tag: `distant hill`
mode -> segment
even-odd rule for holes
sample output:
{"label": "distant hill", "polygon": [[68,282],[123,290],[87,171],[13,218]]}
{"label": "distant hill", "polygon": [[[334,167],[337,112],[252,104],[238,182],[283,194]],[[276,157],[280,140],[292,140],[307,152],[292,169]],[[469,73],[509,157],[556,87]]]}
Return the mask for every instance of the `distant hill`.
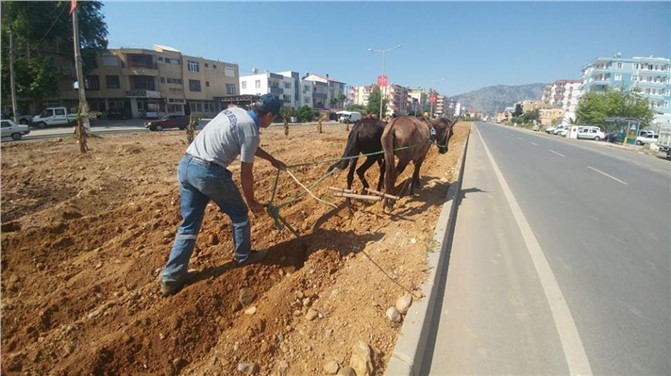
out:
{"label": "distant hill", "polygon": [[525,85],[511,86],[504,85],[490,86],[466,93],[461,94],[451,97],[461,103],[463,107],[485,113],[490,114],[501,112],[507,107],[512,106],[517,102],[524,100],[536,100],[541,99],[546,84],[539,83]]}

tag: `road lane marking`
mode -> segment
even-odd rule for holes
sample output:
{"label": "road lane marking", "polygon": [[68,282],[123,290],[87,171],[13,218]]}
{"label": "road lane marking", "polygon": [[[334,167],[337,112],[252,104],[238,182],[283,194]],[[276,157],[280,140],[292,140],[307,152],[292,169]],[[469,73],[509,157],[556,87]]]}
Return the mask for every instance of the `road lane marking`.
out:
{"label": "road lane marking", "polygon": [[550,152],[555,154],[564,158],[566,158],[566,155],[564,155],[551,149],[548,149]]}
{"label": "road lane marking", "polygon": [[623,181],[604,172],[590,166],[588,166],[586,167],[594,171],[612,179],[622,184],[627,185],[628,185],[628,183]]}
{"label": "road lane marking", "polygon": [[539,146],[539,145],[533,142],[531,142],[529,143],[535,146]]}
{"label": "road lane marking", "polygon": [[544,253],[513,194],[480,133],[476,132],[483,144],[485,151],[499,181],[526,245],[540,281],[551,311],[569,370],[570,375],[581,375],[592,374],[592,370],[575,323],[566,301]]}

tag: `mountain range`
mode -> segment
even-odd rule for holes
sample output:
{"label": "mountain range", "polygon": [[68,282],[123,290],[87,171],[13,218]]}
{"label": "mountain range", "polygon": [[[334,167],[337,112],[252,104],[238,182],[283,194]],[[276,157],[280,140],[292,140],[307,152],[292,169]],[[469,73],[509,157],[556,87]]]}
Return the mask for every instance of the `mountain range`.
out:
{"label": "mountain range", "polygon": [[515,86],[499,85],[486,87],[473,91],[457,95],[449,98],[462,103],[462,108],[477,112],[480,112],[492,115],[504,111],[505,108],[513,106],[517,102],[525,100],[538,100],[542,97],[546,84],[542,83],[532,83],[534,84],[519,85]]}

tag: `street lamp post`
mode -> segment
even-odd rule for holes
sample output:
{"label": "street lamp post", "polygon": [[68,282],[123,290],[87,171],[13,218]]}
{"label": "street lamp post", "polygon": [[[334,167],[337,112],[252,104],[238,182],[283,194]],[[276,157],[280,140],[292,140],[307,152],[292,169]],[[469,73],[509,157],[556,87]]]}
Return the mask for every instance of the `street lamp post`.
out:
{"label": "street lamp post", "polygon": [[[401,47],[400,43],[399,45],[390,48],[384,49],[376,49],[368,48],[368,51],[375,52],[380,52],[382,55],[382,74],[381,76],[384,81],[385,63],[385,53],[395,49],[397,49]],[[382,116],[383,100],[384,96],[381,89],[380,108],[380,120],[382,120]],[[388,85],[388,81],[384,86],[386,87]]]}

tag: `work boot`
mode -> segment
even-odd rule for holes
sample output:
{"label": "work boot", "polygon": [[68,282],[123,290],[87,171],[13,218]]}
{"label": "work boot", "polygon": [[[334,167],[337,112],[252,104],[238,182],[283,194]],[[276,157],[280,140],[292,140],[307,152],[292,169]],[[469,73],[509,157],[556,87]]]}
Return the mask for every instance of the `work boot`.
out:
{"label": "work boot", "polygon": [[264,260],[267,254],[267,250],[259,250],[257,251],[252,251],[247,257],[244,261],[236,261],[236,265],[241,266],[258,263]]}
{"label": "work boot", "polygon": [[178,277],[175,281],[162,281],[161,286],[161,293],[163,297],[165,297],[176,294],[178,292],[191,280],[195,273],[187,272]]}

